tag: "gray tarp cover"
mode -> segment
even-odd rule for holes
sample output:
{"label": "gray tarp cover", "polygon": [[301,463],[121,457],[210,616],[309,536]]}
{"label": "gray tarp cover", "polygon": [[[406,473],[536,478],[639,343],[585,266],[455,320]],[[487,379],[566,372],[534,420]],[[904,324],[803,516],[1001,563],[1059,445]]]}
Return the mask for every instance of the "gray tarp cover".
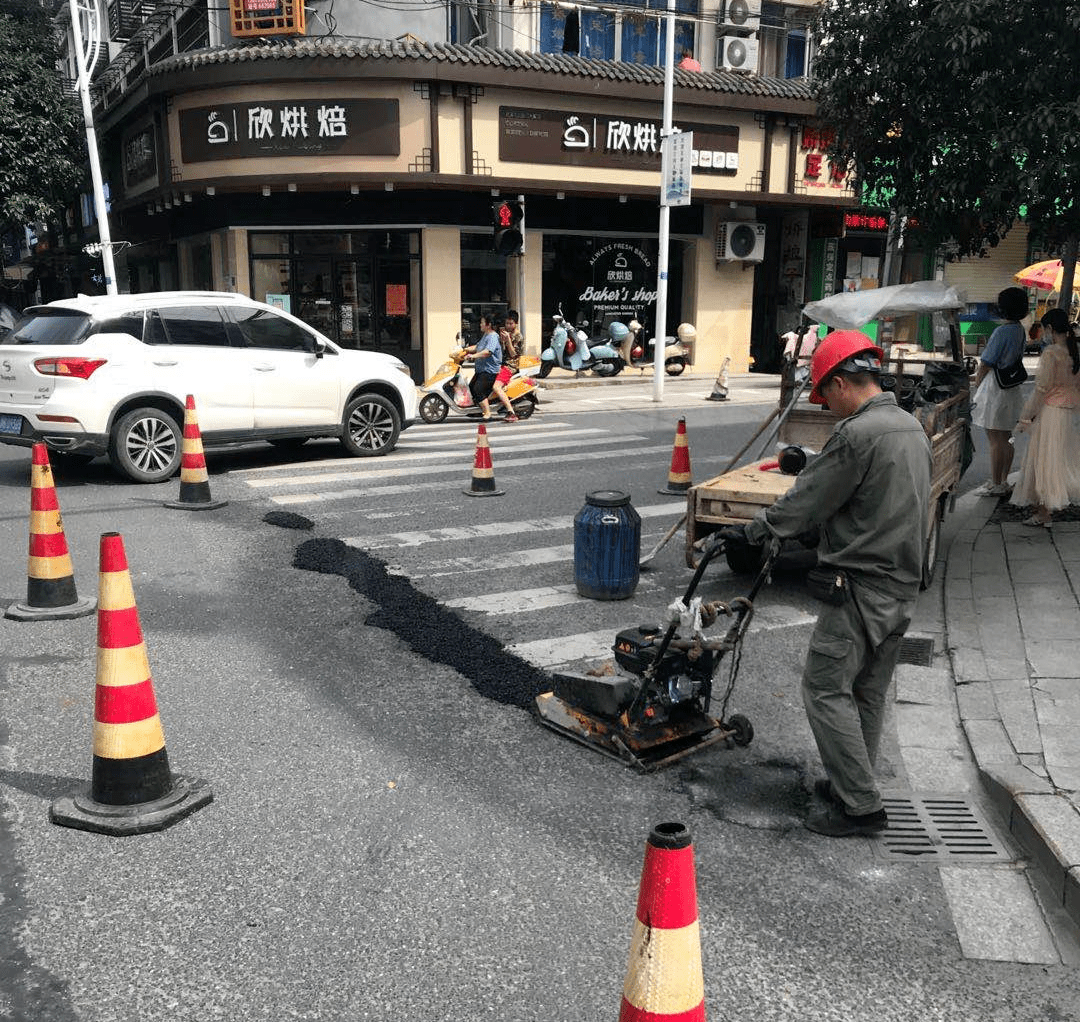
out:
{"label": "gray tarp cover", "polygon": [[964,311],[968,304],[956,289],[939,281],[923,281],[904,285],[897,285],[861,291],[839,293],[824,299],[808,303],[802,311],[808,321],[820,323],[839,329],[855,329],[877,319],[908,314],[943,312],[949,310]]}

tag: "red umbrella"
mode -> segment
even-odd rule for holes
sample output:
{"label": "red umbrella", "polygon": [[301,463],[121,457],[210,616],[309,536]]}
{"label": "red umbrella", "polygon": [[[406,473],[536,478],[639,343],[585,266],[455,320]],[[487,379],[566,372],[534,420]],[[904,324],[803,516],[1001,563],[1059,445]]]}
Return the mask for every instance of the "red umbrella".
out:
{"label": "red umbrella", "polygon": [[[1043,290],[1060,292],[1062,281],[1062,263],[1060,259],[1042,261],[1031,265],[1014,274],[1014,280],[1022,285]],[[1074,279],[1074,290],[1080,290],[1080,283]]]}

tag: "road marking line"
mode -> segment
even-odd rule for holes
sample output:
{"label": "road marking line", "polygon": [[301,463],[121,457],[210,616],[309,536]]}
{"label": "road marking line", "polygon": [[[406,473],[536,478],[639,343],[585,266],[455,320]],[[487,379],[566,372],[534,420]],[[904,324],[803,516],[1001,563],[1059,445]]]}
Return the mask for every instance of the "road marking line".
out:
{"label": "road marking line", "polygon": [[[361,479],[390,478],[427,473],[456,472],[461,470],[460,464],[446,464],[449,452],[444,451],[436,454],[422,455],[406,460],[443,461],[441,465],[388,468],[354,464],[349,471],[335,472],[313,472],[257,479],[244,479],[246,485],[259,489],[274,487],[345,481],[357,481]],[[508,445],[499,442],[491,448],[494,454],[505,452],[515,453],[534,450],[550,450],[550,444],[521,443]],[[574,448],[610,445],[612,437],[574,440]],[[499,457],[496,461],[497,465],[515,465],[523,462]],[[460,452],[463,457],[474,448],[471,443],[461,445]],[[642,436],[628,436],[619,439],[629,441],[637,441],[647,439]],[[532,456],[527,463],[538,464],[539,460]],[[562,456],[548,460],[566,460]]]}
{"label": "road marking line", "polygon": [[[349,499],[396,495],[425,490],[441,489],[449,485],[443,481],[434,481],[381,487],[355,487],[330,491],[275,495],[271,495],[268,499],[277,504],[288,505]],[[549,458],[528,457],[504,459],[495,459],[495,469],[522,466],[534,467],[549,463],[562,464],[573,461],[582,461],[611,458],[613,453],[609,450],[594,452],[556,455]],[[634,456],[670,450],[670,445],[635,448]],[[667,504],[668,512],[679,505]],[[462,471],[461,466],[457,466],[453,471]]]}
{"label": "road marking line", "polygon": [[[464,597],[441,601],[444,606],[454,609],[471,611],[492,615],[513,615],[575,604],[585,604],[588,599],[577,594],[576,583],[525,590],[515,590],[472,597]],[[638,585],[636,593],[655,591],[659,586],[650,583]]]}

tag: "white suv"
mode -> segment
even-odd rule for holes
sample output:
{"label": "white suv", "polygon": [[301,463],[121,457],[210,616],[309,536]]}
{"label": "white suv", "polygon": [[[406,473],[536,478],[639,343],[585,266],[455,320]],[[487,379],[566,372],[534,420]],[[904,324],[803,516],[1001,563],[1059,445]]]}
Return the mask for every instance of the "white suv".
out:
{"label": "white suv", "polygon": [[385,353],[343,349],[292,316],[238,294],[208,292],[163,292],[117,296],[79,297],[28,309],[12,333],[0,340],[0,442],[24,446],[43,440],[52,451],[85,457],[107,454],[116,470],[137,482],[157,482],[173,476],[180,464],[185,398],[193,394],[201,433],[206,447],[260,439],[281,446],[298,446],[313,437],[337,437],[352,455],[377,456],[393,451],[400,433],[417,418],[417,391],[405,363]]}

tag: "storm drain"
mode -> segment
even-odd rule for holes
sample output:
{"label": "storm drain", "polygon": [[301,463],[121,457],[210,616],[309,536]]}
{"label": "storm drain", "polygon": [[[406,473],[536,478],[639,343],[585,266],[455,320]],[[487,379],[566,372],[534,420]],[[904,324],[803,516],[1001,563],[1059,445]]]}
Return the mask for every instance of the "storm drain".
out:
{"label": "storm drain", "polygon": [[958,795],[939,795],[921,796],[901,794],[882,795],[889,822],[887,829],[876,836],[875,847],[880,855],[892,860],[947,861],[951,864],[1011,861],[1012,857],[1007,853],[980,812],[965,797]]}
{"label": "storm drain", "polygon": [[934,643],[933,638],[905,637],[901,639],[898,662],[918,666],[929,667],[933,665]]}

